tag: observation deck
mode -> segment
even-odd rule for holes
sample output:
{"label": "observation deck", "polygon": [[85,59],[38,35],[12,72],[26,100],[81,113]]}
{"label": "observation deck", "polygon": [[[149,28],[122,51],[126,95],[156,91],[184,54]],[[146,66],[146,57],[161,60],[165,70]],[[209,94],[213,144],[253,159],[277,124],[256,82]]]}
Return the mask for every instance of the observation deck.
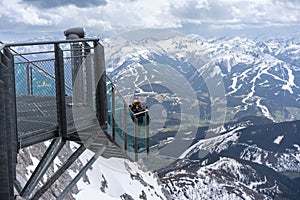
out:
{"label": "observation deck", "polygon": [[[104,57],[104,49],[98,39],[87,39],[83,38],[58,41],[50,41],[6,44],[2,44],[0,51],[0,135],[1,139],[0,150],[0,196],[6,199],[14,199],[15,188],[23,199],[39,199],[82,153],[88,149],[94,152],[94,155],[64,190],[57,199],[63,199],[77,182],[92,165],[100,155],[106,158],[115,157],[124,158],[136,161],[149,153],[149,125],[139,125],[135,116],[130,110],[126,102],[110,79],[106,75]],[[33,173],[24,186],[16,178],[17,155],[20,149],[47,141],[51,142]],[[40,181],[67,141],[73,141],[81,145],[59,168],[42,186]],[[143,121],[147,121],[145,114]]]}

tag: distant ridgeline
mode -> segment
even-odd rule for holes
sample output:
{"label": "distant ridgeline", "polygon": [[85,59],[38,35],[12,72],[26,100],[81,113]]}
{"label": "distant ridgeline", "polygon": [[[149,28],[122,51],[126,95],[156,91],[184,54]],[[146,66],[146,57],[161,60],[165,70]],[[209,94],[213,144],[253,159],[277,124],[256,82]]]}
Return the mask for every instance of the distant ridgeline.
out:
{"label": "distant ridgeline", "polygon": [[[54,71],[52,70],[50,71],[46,69],[42,69],[53,75],[52,77],[46,73],[39,69],[37,67],[30,64],[29,69],[31,76],[30,80],[31,86],[31,95],[32,95],[55,96],[56,90],[55,91],[55,86]],[[27,63],[16,63],[19,61],[16,61],[15,68],[15,77],[16,93],[19,94],[27,94]],[[71,76],[66,76],[71,74],[71,72],[65,74],[65,84],[69,86],[70,86],[68,89],[66,86],[66,95],[71,96],[72,96],[72,90],[70,90],[72,84],[71,82],[72,80]],[[66,67],[65,71],[69,70]],[[53,62],[53,67],[54,65],[54,60]]]}

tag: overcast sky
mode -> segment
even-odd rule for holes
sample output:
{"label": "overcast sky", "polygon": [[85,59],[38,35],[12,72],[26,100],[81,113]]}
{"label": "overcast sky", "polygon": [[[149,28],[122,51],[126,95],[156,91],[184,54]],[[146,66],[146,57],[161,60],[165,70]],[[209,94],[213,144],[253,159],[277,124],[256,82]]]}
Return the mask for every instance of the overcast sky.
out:
{"label": "overcast sky", "polygon": [[63,32],[66,28],[78,26],[84,27],[89,34],[94,35],[112,35],[126,31],[141,28],[164,28],[175,29],[184,33],[194,33],[202,35],[251,33],[270,33],[281,32],[286,33],[291,32],[300,31],[300,0],[1,0],[0,5],[0,41],[8,41],[25,40],[34,37],[48,36],[53,37],[64,38]]}

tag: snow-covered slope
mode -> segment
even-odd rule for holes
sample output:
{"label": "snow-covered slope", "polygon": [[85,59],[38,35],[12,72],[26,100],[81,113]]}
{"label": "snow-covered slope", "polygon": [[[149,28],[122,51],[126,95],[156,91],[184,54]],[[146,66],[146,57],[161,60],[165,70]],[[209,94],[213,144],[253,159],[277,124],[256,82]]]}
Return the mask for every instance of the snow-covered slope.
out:
{"label": "snow-covered slope", "polygon": [[[168,194],[161,186],[158,178],[154,173],[142,170],[137,163],[134,163],[128,160],[116,158],[107,159],[100,157],[92,166],[72,190],[71,194],[66,197],[66,199],[86,200],[87,199],[100,199],[98,200],[109,199],[113,200],[120,199],[151,199],[155,200],[159,199],[164,200]],[[46,148],[49,143],[43,143],[34,145],[21,150],[18,157],[17,176],[23,187],[39,162]],[[52,187],[43,195],[41,199],[56,199],[65,188],[71,180],[73,180],[79,171],[95,153],[87,150],[72,165]],[[41,181],[38,187],[48,179],[66,160],[78,147],[78,144],[71,142],[67,142],[59,155],[49,169]]]}
{"label": "snow-covered slope", "polygon": [[[259,38],[253,39],[238,37],[214,39],[206,39],[195,36],[172,35],[168,37],[145,37],[139,40],[125,37],[112,38],[105,41],[107,70],[124,95],[131,95],[138,94],[144,91],[160,93],[162,88],[151,88],[151,84],[159,84],[173,90],[170,84],[182,83],[179,90],[183,89],[182,85],[190,85],[192,92],[179,93],[177,96],[180,100],[191,93],[196,94],[202,106],[211,111],[201,113],[201,117],[205,119],[221,120],[225,118],[213,117],[215,111],[223,108],[223,112],[218,111],[219,116],[226,115],[226,121],[249,115],[262,115],[274,121],[282,121],[299,119],[300,83],[300,67],[299,62],[300,52],[297,50],[300,42],[296,39],[288,37],[284,40],[280,38],[263,39]],[[178,76],[184,77],[184,84],[180,80]],[[219,103],[219,106],[214,105]]]}
{"label": "snow-covered slope", "polygon": [[[300,172],[300,153],[299,148],[300,142],[298,128],[300,125],[300,121],[263,124],[257,124],[257,122],[253,121],[254,117],[251,118],[244,118],[235,124],[232,122],[224,127],[224,131],[219,133],[217,136],[210,138],[205,138],[200,140],[189,148],[181,155],[180,159],[194,159],[192,160],[200,159],[209,154],[215,154],[246,160],[267,166],[279,172],[291,171],[296,172]],[[260,118],[262,122],[265,119]]]}
{"label": "snow-covered slope", "polygon": [[281,175],[280,178],[274,178],[274,172],[271,170],[245,162],[241,160],[240,161],[230,158],[221,157],[220,159],[210,164],[203,166],[200,163],[196,162],[185,165],[169,172],[161,174],[163,183],[175,199],[189,200],[192,199],[219,199],[225,200],[229,199],[236,200],[245,199],[249,200],[266,199],[297,199],[299,196],[299,183],[293,181]]}
{"label": "snow-covered slope", "polygon": [[[154,173],[141,170],[138,164],[119,159],[108,159],[99,158],[84,178],[80,180],[67,199],[221,199],[299,199],[300,156],[299,122],[300,116],[300,50],[300,41],[296,38],[257,38],[253,39],[240,37],[208,39],[193,35],[187,36],[162,34],[158,36],[153,31],[148,33],[147,37],[136,35],[106,39],[104,42],[105,48],[107,71],[128,103],[135,98],[141,99],[149,106],[151,117],[151,144],[158,150],[174,142],[174,151],[183,148],[183,152],[179,152],[180,157],[173,157],[173,163],[157,170],[159,178]],[[24,185],[49,143],[46,143],[21,150],[19,155],[18,170],[18,178]],[[93,155],[87,151],[68,171],[59,182],[44,195],[43,199],[54,199],[75,176],[84,163]],[[66,158],[62,155],[56,160],[42,181],[43,183]],[[69,144],[64,151],[68,156],[78,147],[74,144]]]}

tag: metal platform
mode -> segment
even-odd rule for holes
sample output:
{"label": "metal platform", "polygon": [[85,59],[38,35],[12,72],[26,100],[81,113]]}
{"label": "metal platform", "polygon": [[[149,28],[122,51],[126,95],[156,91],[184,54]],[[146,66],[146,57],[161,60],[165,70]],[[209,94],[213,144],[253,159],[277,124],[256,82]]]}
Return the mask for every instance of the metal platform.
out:
{"label": "metal platform", "polygon": [[[93,151],[94,155],[62,192],[58,199],[63,199],[77,182],[92,165],[99,156],[107,158],[113,157],[124,158],[137,161],[142,154],[149,153],[149,126],[139,127],[136,116],[132,114],[123,98],[111,80],[106,77],[104,61],[104,49],[97,39],[78,39],[78,40],[52,41],[25,43],[5,44],[0,47],[0,136],[3,141],[0,145],[0,196],[6,199],[13,199],[15,189],[23,199],[39,199],[86,149]],[[21,185],[16,178],[16,172],[17,154],[19,150],[46,141],[52,141],[25,185]],[[66,141],[74,141],[80,145],[59,168],[44,184],[40,182],[49,167],[64,146]],[[43,49],[36,52],[28,52],[27,49]],[[33,48],[23,48],[28,46]]]}
{"label": "metal platform", "polygon": [[[20,149],[41,142],[58,137],[57,112],[55,97],[49,96],[39,96],[17,95],[17,114],[18,134],[18,138],[20,145]],[[100,127],[94,110],[88,106],[80,105],[72,105],[72,97],[66,97],[66,104],[67,122],[68,126],[67,131],[68,135],[67,140],[75,141],[80,144],[84,144],[90,137],[95,138],[89,149],[95,152],[97,151],[99,146],[104,145],[108,146],[101,156],[108,158],[112,157],[127,158],[122,149],[112,141],[110,137],[106,132],[106,127]],[[76,120],[73,116],[73,112],[81,114]]]}

